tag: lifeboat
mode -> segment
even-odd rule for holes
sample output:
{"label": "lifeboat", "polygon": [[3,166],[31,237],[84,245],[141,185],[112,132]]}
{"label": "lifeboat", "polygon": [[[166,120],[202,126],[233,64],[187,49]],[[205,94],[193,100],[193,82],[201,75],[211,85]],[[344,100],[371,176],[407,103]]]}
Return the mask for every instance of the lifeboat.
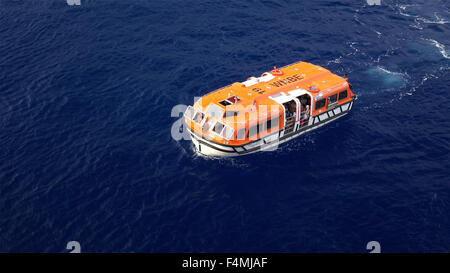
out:
{"label": "lifeboat", "polygon": [[305,62],[299,62],[280,68],[275,67],[272,71],[263,73],[260,77],[249,77],[245,82],[238,82],[206,94],[185,110],[184,117],[184,122],[197,152],[204,155],[221,157],[243,155],[260,151],[276,149],[279,144],[283,143],[335,120],[349,113],[356,98],[346,77],[341,77],[322,67]]}

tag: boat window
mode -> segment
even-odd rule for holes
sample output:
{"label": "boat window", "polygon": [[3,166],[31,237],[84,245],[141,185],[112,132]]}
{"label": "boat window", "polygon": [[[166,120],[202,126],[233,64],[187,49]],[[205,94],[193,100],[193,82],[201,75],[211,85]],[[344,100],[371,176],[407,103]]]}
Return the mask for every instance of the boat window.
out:
{"label": "boat window", "polygon": [[267,121],[267,130],[270,130],[272,128],[277,128],[279,125],[279,118],[277,117],[278,118],[274,118]]}
{"label": "boat window", "polygon": [[315,105],[315,110],[317,110],[325,106],[326,100],[327,99],[324,99],[317,101]]}
{"label": "boat window", "polygon": [[234,130],[234,129],[228,126],[225,126],[222,132],[221,136],[228,140],[233,136]]}
{"label": "boat window", "polygon": [[250,127],[248,131],[247,137],[249,138],[254,136],[260,133],[261,132],[263,127],[262,124],[257,124],[257,125]]}
{"label": "boat window", "polygon": [[234,104],[240,101],[241,99],[236,96],[231,96],[233,97],[230,97],[226,100],[232,103],[233,104]]}
{"label": "boat window", "polygon": [[205,115],[201,112],[196,112],[198,113],[194,116],[193,120],[198,123],[200,124],[203,120]]}
{"label": "boat window", "polygon": [[337,94],[335,94],[333,95],[328,97],[328,108],[333,106],[337,104]]}
{"label": "boat window", "polygon": [[236,96],[232,96],[230,97],[225,100],[220,101],[219,104],[220,104],[226,107],[226,106],[238,103],[238,102],[242,100]]}
{"label": "boat window", "polygon": [[238,116],[239,112],[240,111],[226,111],[224,115],[224,118],[231,117],[233,117]]}
{"label": "boat window", "polygon": [[218,103],[224,106],[227,106],[232,104],[232,103],[226,100],[222,100],[224,101],[221,101]]}
{"label": "boat window", "polygon": [[188,106],[188,107],[185,112],[185,117],[190,118],[188,119],[193,119],[196,111],[192,106]]}
{"label": "boat window", "polygon": [[211,116],[215,118],[216,119],[220,119],[222,117],[224,110],[217,105],[213,104],[211,104],[207,107],[206,114],[209,116]]}
{"label": "boat window", "polygon": [[238,130],[236,137],[238,140],[242,140],[245,139],[245,128],[242,128]]}
{"label": "boat window", "polygon": [[339,93],[339,100],[341,100],[347,98],[347,90],[345,90]]}
{"label": "boat window", "polygon": [[330,104],[331,103],[335,103],[337,100],[337,94],[335,94],[333,95],[328,97],[328,103]]}
{"label": "boat window", "polygon": [[225,126],[222,123],[218,122],[217,122],[213,128],[212,131],[220,135],[222,131]]}

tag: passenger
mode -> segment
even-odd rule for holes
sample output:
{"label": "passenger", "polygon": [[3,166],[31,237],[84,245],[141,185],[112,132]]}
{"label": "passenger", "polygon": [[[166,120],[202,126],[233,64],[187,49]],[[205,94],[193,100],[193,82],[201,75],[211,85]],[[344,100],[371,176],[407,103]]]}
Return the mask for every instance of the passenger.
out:
{"label": "passenger", "polygon": [[285,115],[286,117],[290,117],[291,115],[290,111],[287,109],[286,110]]}
{"label": "passenger", "polygon": [[295,105],[291,104],[290,107],[290,111],[292,114],[292,116],[296,116],[296,109]]}
{"label": "passenger", "polygon": [[303,126],[304,122],[308,120],[309,118],[309,105],[307,105],[305,109],[303,119],[302,118],[300,126]]}
{"label": "passenger", "polygon": [[203,114],[199,114],[201,115],[197,115],[197,120],[196,118],[197,123],[201,123],[201,122],[203,119]]}

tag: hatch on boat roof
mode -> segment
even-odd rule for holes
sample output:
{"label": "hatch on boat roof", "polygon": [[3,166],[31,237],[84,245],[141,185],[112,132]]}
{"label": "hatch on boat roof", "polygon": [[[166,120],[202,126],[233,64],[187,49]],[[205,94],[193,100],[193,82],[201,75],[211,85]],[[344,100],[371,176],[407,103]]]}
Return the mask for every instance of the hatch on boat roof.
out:
{"label": "hatch on boat roof", "polygon": [[217,103],[221,104],[221,105],[226,107],[226,106],[238,103],[238,102],[242,100],[236,96],[232,96],[228,98]]}

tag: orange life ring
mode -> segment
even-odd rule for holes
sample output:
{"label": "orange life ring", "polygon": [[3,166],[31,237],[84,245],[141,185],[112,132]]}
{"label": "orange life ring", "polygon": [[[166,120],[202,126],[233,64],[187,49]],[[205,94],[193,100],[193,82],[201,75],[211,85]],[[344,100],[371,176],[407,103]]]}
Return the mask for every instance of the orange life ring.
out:
{"label": "orange life ring", "polygon": [[321,90],[312,86],[308,86],[307,90],[311,92],[316,93],[320,91]]}
{"label": "orange life ring", "polygon": [[280,70],[275,67],[277,66],[274,66],[274,68],[270,73],[275,76],[279,76],[283,75],[283,72]]}

